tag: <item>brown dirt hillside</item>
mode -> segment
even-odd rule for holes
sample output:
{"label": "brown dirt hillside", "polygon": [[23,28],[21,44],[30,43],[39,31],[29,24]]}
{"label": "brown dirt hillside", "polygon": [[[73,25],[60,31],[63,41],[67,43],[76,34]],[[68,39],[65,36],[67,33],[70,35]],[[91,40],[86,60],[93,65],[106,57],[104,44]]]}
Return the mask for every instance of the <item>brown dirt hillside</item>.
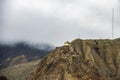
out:
{"label": "brown dirt hillside", "polygon": [[36,67],[33,71],[33,72],[28,75],[28,77],[26,77],[26,80],[120,80],[120,41],[119,39],[113,40],[85,40],[77,39],[60,47],[58,47],[51,53],[46,56]]}

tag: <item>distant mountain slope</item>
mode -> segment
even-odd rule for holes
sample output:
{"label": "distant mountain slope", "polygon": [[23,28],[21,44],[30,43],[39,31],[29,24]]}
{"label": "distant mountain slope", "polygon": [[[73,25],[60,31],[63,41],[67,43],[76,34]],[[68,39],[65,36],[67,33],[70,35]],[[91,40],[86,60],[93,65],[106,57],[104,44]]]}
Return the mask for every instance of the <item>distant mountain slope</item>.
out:
{"label": "distant mountain slope", "polygon": [[46,44],[34,45],[30,45],[26,43],[20,42],[22,43],[17,43],[13,45],[5,45],[1,44],[0,47],[0,64],[1,68],[2,68],[15,65],[18,64],[24,63],[36,60],[42,58],[48,53],[53,50],[54,47],[50,45]]}
{"label": "distant mountain slope", "polygon": [[35,68],[32,72],[26,79],[27,80],[120,80],[120,42],[118,39],[117,41],[113,40],[102,40],[104,39],[96,40],[85,40],[77,39],[71,42],[68,42],[64,45],[56,48],[53,52],[49,53],[46,57],[45,56],[42,60]]}
{"label": "distant mountain slope", "polygon": [[116,38],[118,39],[114,39],[114,41],[120,41],[120,38]]}
{"label": "distant mountain slope", "polygon": [[22,80],[26,79],[24,78],[27,77],[27,76],[34,68],[40,61],[41,60],[37,60],[35,61],[34,61],[27,63],[16,65],[11,67],[5,68],[0,70],[0,76],[3,76],[7,77],[8,80]]}

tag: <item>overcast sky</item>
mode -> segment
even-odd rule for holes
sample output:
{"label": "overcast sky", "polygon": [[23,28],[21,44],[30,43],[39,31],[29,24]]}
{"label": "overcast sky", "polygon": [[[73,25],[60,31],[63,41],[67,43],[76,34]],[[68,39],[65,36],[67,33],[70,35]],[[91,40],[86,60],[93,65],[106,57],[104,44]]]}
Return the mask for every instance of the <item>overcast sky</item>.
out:
{"label": "overcast sky", "polygon": [[0,0],[0,41],[3,42],[12,42],[25,41],[37,43],[49,43],[55,45],[62,45],[65,41],[69,40],[70,41],[76,38],[88,39],[92,39],[97,38],[97,39],[102,38],[111,38],[111,30],[112,12],[112,8],[116,9],[115,10],[115,25],[114,36],[115,38],[120,37],[120,11],[119,4],[120,4],[119,0]]}

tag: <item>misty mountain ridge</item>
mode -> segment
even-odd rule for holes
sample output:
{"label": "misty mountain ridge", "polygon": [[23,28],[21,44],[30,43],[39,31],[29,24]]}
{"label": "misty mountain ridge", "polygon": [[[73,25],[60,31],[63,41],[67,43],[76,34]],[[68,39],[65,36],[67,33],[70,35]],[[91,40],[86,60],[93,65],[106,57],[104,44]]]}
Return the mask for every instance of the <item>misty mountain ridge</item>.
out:
{"label": "misty mountain ridge", "polygon": [[23,42],[18,42],[20,43],[8,44],[0,44],[0,63],[2,66],[3,67],[11,66],[14,65],[28,62],[40,59],[44,57],[47,53],[51,52],[54,48],[54,46],[47,44],[31,44]]}

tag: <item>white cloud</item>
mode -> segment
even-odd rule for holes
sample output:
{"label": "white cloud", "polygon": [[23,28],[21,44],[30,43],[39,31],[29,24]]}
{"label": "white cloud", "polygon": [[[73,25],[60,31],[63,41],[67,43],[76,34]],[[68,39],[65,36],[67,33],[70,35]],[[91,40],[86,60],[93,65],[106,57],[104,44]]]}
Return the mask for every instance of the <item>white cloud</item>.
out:
{"label": "white cloud", "polygon": [[75,38],[79,34],[83,34],[79,37],[84,38],[99,38],[98,36],[104,37],[102,36],[106,35],[110,36],[111,30],[111,11],[113,7],[116,8],[118,8],[118,0],[9,0],[7,3],[8,6],[5,9],[6,22],[5,27],[3,32],[5,33],[1,36],[3,36],[3,40],[12,40],[10,41],[16,40],[14,41],[20,40],[24,40],[38,42],[44,41],[47,42],[55,41],[51,43],[57,44],[66,40]]}

